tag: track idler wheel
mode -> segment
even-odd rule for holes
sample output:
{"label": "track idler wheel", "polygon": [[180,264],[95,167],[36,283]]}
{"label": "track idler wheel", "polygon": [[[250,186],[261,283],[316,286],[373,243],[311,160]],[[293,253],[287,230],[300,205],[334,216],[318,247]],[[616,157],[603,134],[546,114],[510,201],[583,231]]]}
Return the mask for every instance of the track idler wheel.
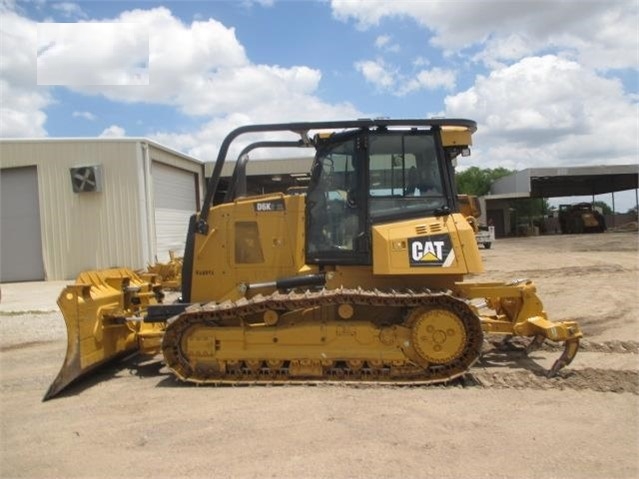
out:
{"label": "track idler wheel", "polygon": [[483,336],[479,319],[465,303],[451,298],[441,298],[434,304],[421,306],[414,309],[408,316],[405,324],[410,330],[410,347],[404,349],[406,356],[415,363],[427,370],[431,376],[435,377],[452,379],[466,372],[478,358],[480,354]]}
{"label": "track idler wheel", "polygon": [[461,319],[454,312],[444,309],[437,309],[417,308],[410,316],[409,321],[412,326],[412,345],[415,350],[426,362],[434,364],[444,364],[455,360],[460,356],[466,343],[466,335],[464,325]]}

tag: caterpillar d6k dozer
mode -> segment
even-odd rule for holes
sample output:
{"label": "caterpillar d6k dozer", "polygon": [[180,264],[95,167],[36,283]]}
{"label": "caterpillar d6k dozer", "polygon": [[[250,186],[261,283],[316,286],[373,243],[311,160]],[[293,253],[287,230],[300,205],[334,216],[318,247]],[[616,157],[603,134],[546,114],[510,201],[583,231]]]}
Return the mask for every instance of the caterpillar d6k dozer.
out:
{"label": "caterpillar d6k dozer", "polygon": [[[181,380],[201,384],[271,384],[327,381],[419,384],[444,383],[465,374],[480,356],[484,334],[529,337],[531,349],[547,340],[566,343],[563,353],[548,373],[552,375],[574,359],[582,332],[575,322],[550,322],[530,280],[507,283],[463,282],[465,276],[482,272],[482,264],[473,229],[459,211],[453,169],[458,156],[468,156],[476,123],[459,119],[412,120],[369,120],[253,125],[234,129],[222,143],[200,212],[191,217],[183,260],[181,301],[164,305],[154,276],[142,277],[127,269],[86,272],[62,292],[59,301],[68,330],[68,349],[63,367],[44,398],[53,397],[74,380],[107,361],[128,353],[162,354],[167,367]],[[246,167],[249,152],[255,148],[314,147],[315,155],[307,188],[293,188],[288,192],[252,196],[247,194]],[[249,144],[240,155],[228,187],[222,192],[220,177],[230,144],[240,134],[295,133],[297,140],[277,139]]]}

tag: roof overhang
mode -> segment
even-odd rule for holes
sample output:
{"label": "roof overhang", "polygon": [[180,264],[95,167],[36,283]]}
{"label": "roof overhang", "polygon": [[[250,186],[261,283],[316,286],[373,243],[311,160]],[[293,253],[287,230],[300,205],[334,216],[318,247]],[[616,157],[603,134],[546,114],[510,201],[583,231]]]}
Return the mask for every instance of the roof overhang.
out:
{"label": "roof overhang", "polygon": [[522,199],[531,197],[530,193],[524,192],[514,192],[512,193],[507,193],[491,195],[486,195],[484,198],[487,200],[505,200]]}
{"label": "roof overhang", "polygon": [[613,166],[601,166],[543,169],[532,169],[530,178],[531,196],[540,197],[579,196],[597,195],[638,188],[639,165],[615,165]]}
{"label": "roof overhang", "polygon": [[639,165],[600,165],[596,166],[553,168],[535,168],[519,171],[496,181],[491,188],[491,194],[486,197],[492,199],[498,199],[536,197],[550,198],[557,197],[597,195],[639,188]]}
{"label": "roof overhang", "polygon": [[39,143],[77,143],[81,144],[92,143],[140,143],[147,144],[161,150],[188,161],[199,164],[204,164],[203,160],[191,156],[167,146],[145,137],[134,137],[124,136],[122,137],[50,137],[28,138],[0,138],[0,143],[10,144],[14,143],[18,144]]}

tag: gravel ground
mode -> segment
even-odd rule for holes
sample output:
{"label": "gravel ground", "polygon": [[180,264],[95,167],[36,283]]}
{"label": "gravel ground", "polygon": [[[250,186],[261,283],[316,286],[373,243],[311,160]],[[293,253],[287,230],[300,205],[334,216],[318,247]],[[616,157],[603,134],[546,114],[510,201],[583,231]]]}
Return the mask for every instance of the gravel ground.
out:
{"label": "gravel ground", "polygon": [[[546,380],[531,372],[532,361],[511,352],[488,351],[465,382],[446,387],[383,387],[311,386],[198,388],[179,383],[168,374],[159,361],[138,362],[134,359],[102,370],[61,397],[42,403],[42,396],[61,365],[65,349],[65,329],[59,313],[0,313],[0,477],[292,477],[343,478],[350,477],[419,478],[634,478],[639,476],[638,302],[639,270],[636,232],[599,235],[543,237],[498,240],[492,249],[482,251],[487,272],[471,280],[507,280],[523,277],[534,279],[551,319],[578,319],[588,340],[571,366],[558,378]],[[543,349],[530,358],[545,367],[557,357],[558,351]]]}

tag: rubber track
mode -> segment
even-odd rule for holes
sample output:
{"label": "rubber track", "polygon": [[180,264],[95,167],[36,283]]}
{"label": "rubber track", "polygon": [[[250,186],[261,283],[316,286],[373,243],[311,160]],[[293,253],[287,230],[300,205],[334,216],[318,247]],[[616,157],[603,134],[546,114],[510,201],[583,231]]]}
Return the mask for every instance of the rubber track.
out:
{"label": "rubber track", "polygon": [[399,308],[413,308],[422,306],[441,307],[455,311],[466,325],[468,344],[461,356],[449,365],[434,365],[426,369],[415,366],[401,366],[401,376],[391,375],[389,368],[375,369],[364,368],[360,371],[352,371],[347,368],[334,368],[329,370],[321,382],[327,381],[352,384],[367,383],[390,383],[396,385],[421,385],[447,382],[465,374],[478,358],[482,347],[483,334],[479,320],[465,301],[444,292],[420,291],[387,291],[341,288],[329,290],[282,293],[277,292],[269,296],[258,295],[250,299],[241,299],[236,302],[212,303],[188,308],[186,312],[171,321],[164,336],[162,348],[167,365],[180,379],[201,384],[318,384],[318,379],[289,378],[287,369],[271,370],[263,366],[258,372],[243,369],[224,376],[202,373],[192,368],[188,361],[188,354],[181,350],[181,338],[191,327],[201,325],[218,326],[222,320],[235,319],[261,313],[267,310],[286,311],[339,304],[347,304]]}

